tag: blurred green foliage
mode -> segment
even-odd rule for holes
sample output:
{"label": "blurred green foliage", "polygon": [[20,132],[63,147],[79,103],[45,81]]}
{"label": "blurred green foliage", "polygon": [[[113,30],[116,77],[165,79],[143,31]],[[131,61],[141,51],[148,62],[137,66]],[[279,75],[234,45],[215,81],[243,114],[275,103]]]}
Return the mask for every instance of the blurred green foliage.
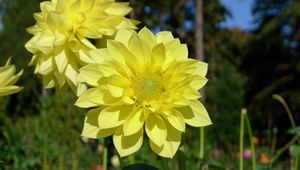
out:
{"label": "blurred green foliage", "polygon": [[30,115],[23,118],[19,118],[11,119],[8,114],[1,110],[0,113],[0,120],[1,138],[0,145],[2,153],[6,156],[1,159],[4,169],[40,170],[41,169],[74,169],[87,168],[93,163],[100,163],[99,155],[97,155],[96,147],[97,141],[92,141],[94,144],[90,147],[84,147],[88,145],[81,141],[80,134],[84,117],[83,110],[79,111],[69,103],[74,103],[74,98],[69,96],[52,96],[50,95],[39,98],[43,101],[43,105],[40,109],[40,114]]}
{"label": "blurred green foliage", "polygon": [[[285,112],[278,103],[271,100],[272,93],[280,94],[290,104],[292,112],[294,113],[296,122],[300,122],[300,117],[298,113],[300,109],[300,92],[299,79],[300,73],[299,69],[300,63],[300,32],[300,15],[299,10],[300,2],[293,0],[282,0],[278,1],[266,0],[256,0],[253,8],[253,12],[257,28],[253,31],[251,36],[245,45],[243,57],[240,67],[241,72],[246,76],[245,97],[245,101],[256,122],[255,128],[264,129],[276,127],[278,129],[279,145],[284,143],[286,136],[286,131],[289,125],[288,118],[283,116]],[[265,135],[261,130],[258,134]]]}
{"label": "blurred green foliage", "polygon": [[23,69],[24,71],[18,83],[24,86],[24,90],[18,95],[14,95],[9,98],[10,101],[7,105],[6,109],[10,111],[11,114],[23,114],[27,113],[38,112],[38,105],[39,101],[38,98],[42,90],[41,83],[37,77],[33,75],[33,67],[27,67],[27,66],[31,58],[30,52],[29,54],[24,47],[26,41],[27,41],[32,37],[26,31],[27,27],[34,25],[33,12],[39,12],[39,4],[42,0],[33,0],[29,1],[19,0],[1,0],[0,2],[1,20],[4,28],[0,32],[0,62],[3,66],[5,62],[12,55],[12,63],[15,64],[18,70]]}
{"label": "blurred green foliage", "polygon": [[[295,117],[296,122],[300,121],[299,109],[300,105],[300,62],[300,14],[299,10],[300,2],[295,0],[256,0],[253,6],[253,13],[255,17],[256,28],[248,32],[237,29],[227,29],[219,27],[219,23],[230,17],[230,12],[217,0],[204,0],[204,39],[206,60],[209,64],[208,83],[205,89],[205,102],[214,124],[206,129],[206,163],[216,169],[237,168],[237,141],[240,111],[244,107],[249,109],[249,116],[254,128],[254,135],[258,136],[261,142],[259,153],[270,153],[272,149],[281,147],[289,137],[285,131],[290,127],[283,108],[271,99],[271,95],[275,93],[279,94],[287,100]],[[32,56],[25,50],[24,44],[32,37],[24,30],[28,27],[34,25],[33,12],[39,12],[39,0],[0,0],[0,11],[3,28],[0,32],[0,62],[2,66],[10,55],[18,69],[24,69],[24,74],[18,84],[25,86],[21,93],[0,99],[0,169],[96,169],[97,165],[101,165],[102,154],[96,149],[103,144],[103,140],[90,140],[86,144],[80,136],[85,111],[77,109],[73,104],[76,99],[70,94],[56,96],[50,91],[42,89],[40,80],[33,73],[33,68],[26,66]],[[184,42],[188,44],[189,52],[191,59],[195,57],[194,48],[194,27],[190,28],[185,27],[185,22],[194,20],[195,14],[191,12],[195,6],[194,0],[167,0],[163,1],[129,0],[134,11],[128,16],[141,21],[140,27],[147,26],[154,31],[165,30],[171,31]],[[199,128],[188,128],[183,138],[182,146],[184,146],[187,169],[199,169]],[[145,141],[143,147],[135,156],[134,162],[147,163],[157,167],[161,167],[160,159],[150,151],[149,144]],[[106,139],[109,146],[109,157],[112,157],[115,153],[110,139]],[[177,168],[177,154],[173,160],[169,160],[169,164],[173,169]],[[280,162],[271,168],[286,169],[288,165]],[[271,166],[260,164],[258,169],[267,169]],[[127,158],[124,163],[131,164],[133,159]],[[280,160],[284,161],[289,158],[285,154]],[[279,129],[278,133],[274,133],[273,129]],[[218,149],[219,156],[215,156]]]}

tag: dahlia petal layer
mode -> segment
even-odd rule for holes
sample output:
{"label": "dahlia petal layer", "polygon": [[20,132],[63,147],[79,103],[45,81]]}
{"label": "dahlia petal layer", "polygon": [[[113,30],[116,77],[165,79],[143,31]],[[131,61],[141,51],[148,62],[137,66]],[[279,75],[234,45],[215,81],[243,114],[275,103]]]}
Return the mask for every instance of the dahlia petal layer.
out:
{"label": "dahlia petal layer", "polygon": [[23,72],[23,70],[22,70],[17,73],[16,74],[16,69],[15,65],[11,65],[11,58],[9,58],[6,63],[5,65],[0,67],[0,78],[1,76],[0,83],[0,97],[3,96],[11,95],[12,94],[17,93],[23,89],[23,87],[18,86],[14,85],[19,79],[21,76]]}
{"label": "dahlia petal layer", "polygon": [[[80,96],[76,103],[77,106],[87,108],[103,108],[96,118],[98,122],[92,127],[86,120],[85,125],[84,132],[83,135],[97,137],[99,130],[107,130],[113,134],[114,145],[121,156],[126,156],[138,151],[142,144],[144,131],[149,140],[152,151],[161,156],[171,158],[174,156],[180,145],[182,135],[185,131],[187,124],[192,126],[199,127],[210,125],[211,121],[205,108],[198,100],[201,96],[198,90],[206,84],[207,63],[187,58],[188,54],[186,45],[181,43],[169,32],[163,32],[153,35],[147,28],[143,28],[139,33],[123,30],[117,32],[115,39],[108,41],[106,50],[108,56],[102,63],[90,64],[80,69],[78,79],[81,83],[85,83],[91,87]],[[98,132],[93,133],[93,128]]]}
{"label": "dahlia petal layer", "polygon": [[76,77],[79,68],[89,63],[97,63],[101,62],[101,55],[94,57],[95,55],[90,53],[91,50],[96,50],[96,47],[91,43],[90,39],[98,40],[105,36],[112,36],[120,29],[127,29],[131,30],[136,28],[137,21],[131,20],[124,17],[132,10],[127,3],[116,2],[113,0],[53,0],[40,3],[41,12],[33,14],[36,21],[35,25],[26,30],[34,36],[25,44],[26,49],[33,54],[32,60],[30,61],[30,65],[35,65],[35,74],[41,74],[45,88],[55,88],[60,92],[70,87],[78,96],[87,88],[80,84]]}

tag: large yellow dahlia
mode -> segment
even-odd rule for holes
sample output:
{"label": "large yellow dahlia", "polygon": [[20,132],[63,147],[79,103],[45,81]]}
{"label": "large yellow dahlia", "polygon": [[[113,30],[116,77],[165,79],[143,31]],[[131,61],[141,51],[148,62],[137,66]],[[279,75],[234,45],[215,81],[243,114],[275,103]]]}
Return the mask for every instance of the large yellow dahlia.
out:
{"label": "large yellow dahlia", "polygon": [[80,81],[85,82],[92,87],[83,93],[76,102],[76,105],[83,108],[94,108],[87,113],[83,130],[82,135],[91,138],[106,137],[112,135],[114,144],[118,152],[121,156],[125,156],[135,152],[140,148],[143,142],[143,134],[146,133],[150,140],[150,146],[152,150],[160,156],[172,158],[176,152],[181,142],[181,135],[185,130],[186,124],[197,127],[206,126],[212,123],[205,108],[197,99],[201,97],[198,90],[206,84],[207,80],[205,76],[207,72],[207,64],[203,62],[188,58],[187,46],[174,38],[170,32],[161,32],[154,36],[146,27],[138,33],[122,30],[118,32],[114,40],[109,40],[106,49],[96,50],[93,54],[95,58],[100,58],[104,60],[81,68],[78,77]]}
{"label": "large yellow dahlia", "polygon": [[19,92],[20,91],[24,88],[19,86],[14,85],[23,73],[23,70],[16,74],[16,69],[15,65],[11,65],[11,59],[8,59],[8,60],[5,65],[5,66],[0,67],[0,96],[4,96]]}
{"label": "large yellow dahlia", "polygon": [[25,45],[26,49],[32,53],[33,55],[30,65],[36,65],[35,73],[42,76],[44,85],[47,88],[51,88],[55,87],[58,91],[69,87],[76,92],[80,94],[84,87],[77,84],[76,76],[79,68],[88,63],[92,63],[93,61],[89,56],[88,51],[96,48],[88,39],[98,39],[104,36],[110,36],[116,33],[117,29],[135,29],[136,21],[125,18],[125,17],[131,10],[127,3],[116,2],[113,0],[53,0],[40,3],[41,12],[33,14],[37,24],[27,29],[28,32],[34,36]]}

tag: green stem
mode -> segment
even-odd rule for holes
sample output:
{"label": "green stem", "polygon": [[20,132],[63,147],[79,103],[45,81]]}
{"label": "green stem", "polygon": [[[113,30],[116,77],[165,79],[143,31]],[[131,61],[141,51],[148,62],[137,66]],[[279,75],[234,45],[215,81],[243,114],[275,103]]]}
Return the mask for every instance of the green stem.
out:
{"label": "green stem", "polygon": [[183,146],[181,146],[178,151],[177,158],[178,160],[179,170],[186,170],[185,157],[184,150]]}
{"label": "green stem", "polygon": [[204,156],[204,127],[200,127],[200,160],[203,160]]}
{"label": "green stem", "polygon": [[252,156],[251,159],[252,157],[252,169],[255,170],[256,170],[256,156],[255,149],[253,141],[253,136],[251,127],[250,122],[248,118],[247,114],[245,114],[245,119],[247,128],[249,135],[250,144]]}
{"label": "green stem", "polygon": [[246,113],[241,112],[243,113],[241,113],[240,128],[240,133],[239,148],[239,170],[243,170],[244,169],[243,166],[243,158],[244,146],[243,148],[244,142],[243,140],[244,136],[244,117]]}
{"label": "green stem", "polygon": [[169,170],[168,162],[167,158],[161,158],[161,161],[163,170]]}
{"label": "green stem", "polygon": [[299,155],[298,153],[295,159],[294,165],[294,169],[297,170],[298,169]]}
{"label": "green stem", "polygon": [[135,160],[134,155],[132,155],[128,156],[129,165],[130,164],[135,164]]}
{"label": "green stem", "polygon": [[117,155],[119,160],[121,170],[124,168],[124,164],[123,160],[117,151]]}
{"label": "green stem", "polygon": [[272,97],[277,100],[282,104],[286,111],[290,120],[292,127],[295,128],[296,126],[293,116],[289,107],[285,101],[280,95],[274,94],[273,93]]}
{"label": "green stem", "polygon": [[271,162],[272,163],[274,163],[282,153],[288,149],[289,149],[289,148],[293,143],[294,145],[294,143],[297,139],[299,137],[295,136],[288,142],[288,143],[276,152],[275,156],[272,157]]}
{"label": "green stem", "polygon": [[4,111],[3,112],[4,114],[5,111],[4,104],[5,104],[3,99],[4,98],[0,97],[0,112]]}
{"label": "green stem", "polygon": [[108,151],[107,144],[108,143],[104,142],[104,146],[103,157],[103,170],[107,170],[107,163]]}

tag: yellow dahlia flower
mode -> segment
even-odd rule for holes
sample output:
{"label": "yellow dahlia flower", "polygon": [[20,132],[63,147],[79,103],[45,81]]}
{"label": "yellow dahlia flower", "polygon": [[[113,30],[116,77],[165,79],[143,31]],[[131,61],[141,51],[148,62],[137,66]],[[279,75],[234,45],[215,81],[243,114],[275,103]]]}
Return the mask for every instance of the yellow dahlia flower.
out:
{"label": "yellow dahlia flower", "polygon": [[76,105],[83,108],[97,108],[92,109],[87,113],[83,130],[82,135],[88,137],[93,138],[104,137],[113,135],[113,141],[116,148],[121,156],[125,156],[136,152],[142,145],[144,132],[149,137],[151,149],[160,156],[172,158],[176,152],[181,142],[181,135],[185,130],[186,124],[197,127],[206,126],[212,123],[205,108],[197,99],[200,98],[199,89],[203,87],[206,83],[207,64],[203,62],[188,58],[187,46],[174,38],[170,32],[161,32],[154,36],[146,27],[138,33],[122,30],[116,34],[115,40],[109,40],[106,49],[95,51],[92,55],[103,55],[97,58],[104,59],[98,63],[90,64],[80,69],[78,77],[80,81],[85,82],[92,87],[83,93],[76,102]]}
{"label": "yellow dahlia flower", "polygon": [[11,59],[8,59],[8,60],[5,65],[5,66],[0,67],[0,96],[4,96],[19,92],[20,91],[24,88],[19,86],[14,85],[18,79],[19,79],[23,72],[23,70],[22,69],[19,73],[15,74],[16,72],[16,68],[15,66],[10,64],[11,63]]}
{"label": "yellow dahlia flower", "polygon": [[88,63],[92,63],[93,61],[89,56],[88,51],[96,48],[88,39],[98,39],[104,36],[112,36],[117,30],[122,28],[127,29],[135,29],[136,21],[125,18],[125,17],[131,10],[127,3],[116,2],[113,0],[53,0],[40,3],[41,12],[33,14],[37,24],[27,29],[28,32],[34,36],[25,45],[26,49],[32,53],[33,55],[30,65],[36,65],[35,69],[35,73],[42,76],[44,85],[47,88],[51,88],[55,87],[58,91],[69,87],[79,94],[85,88],[77,83],[76,76],[79,68]]}

